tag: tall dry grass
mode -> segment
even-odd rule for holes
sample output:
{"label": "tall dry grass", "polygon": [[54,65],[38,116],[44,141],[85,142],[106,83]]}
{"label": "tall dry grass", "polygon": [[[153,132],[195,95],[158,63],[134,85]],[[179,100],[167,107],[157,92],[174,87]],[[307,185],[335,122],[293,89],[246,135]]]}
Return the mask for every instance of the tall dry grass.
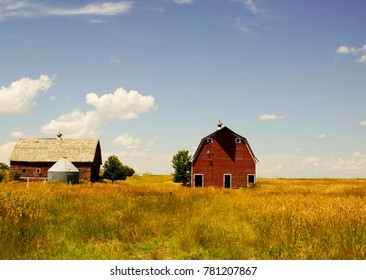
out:
{"label": "tall dry grass", "polygon": [[0,259],[7,259],[366,259],[366,180],[314,179],[310,180],[262,179],[258,181],[259,188],[234,190],[214,188],[195,189],[182,187],[170,182],[170,176],[139,176],[117,184],[85,184],[75,185],[31,183],[28,189],[25,183],[0,183]]}

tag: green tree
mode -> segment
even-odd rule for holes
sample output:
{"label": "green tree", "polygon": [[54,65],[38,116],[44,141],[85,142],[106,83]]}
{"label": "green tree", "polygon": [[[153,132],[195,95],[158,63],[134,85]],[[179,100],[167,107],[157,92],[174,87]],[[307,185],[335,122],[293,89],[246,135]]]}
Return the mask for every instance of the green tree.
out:
{"label": "green tree", "polygon": [[113,182],[116,180],[126,180],[126,178],[132,176],[135,172],[133,169],[127,166],[122,164],[122,163],[118,158],[117,156],[113,155],[108,158],[104,165],[104,171],[103,178],[109,179]]}
{"label": "green tree", "polygon": [[8,170],[9,168],[9,166],[7,164],[3,163],[0,162],[0,170]]}
{"label": "green tree", "polygon": [[7,165],[4,163],[0,163],[0,181],[1,183],[4,179],[5,181],[6,174],[6,170],[10,169],[9,168],[8,165]]}
{"label": "green tree", "polygon": [[176,172],[172,173],[174,182],[179,182],[183,184],[185,187],[190,181],[191,177],[190,164],[190,160],[191,156],[189,155],[189,151],[185,150],[179,150],[173,157],[172,162],[172,166]]}

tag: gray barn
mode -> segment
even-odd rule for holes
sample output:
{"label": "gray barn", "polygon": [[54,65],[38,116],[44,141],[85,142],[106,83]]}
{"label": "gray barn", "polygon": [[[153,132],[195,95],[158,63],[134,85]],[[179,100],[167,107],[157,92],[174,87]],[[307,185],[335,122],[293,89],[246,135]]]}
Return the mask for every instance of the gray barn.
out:
{"label": "gray barn", "polygon": [[48,171],[48,181],[51,182],[65,182],[74,184],[79,183],[79,170],[74,166],[72,162],[65,157],[61,157]]}

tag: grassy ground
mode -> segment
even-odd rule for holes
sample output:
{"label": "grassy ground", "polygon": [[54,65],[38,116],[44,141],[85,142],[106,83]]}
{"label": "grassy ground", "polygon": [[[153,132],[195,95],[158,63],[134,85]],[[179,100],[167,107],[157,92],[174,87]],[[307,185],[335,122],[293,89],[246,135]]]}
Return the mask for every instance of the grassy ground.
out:
{"label": "grassy ground", "polygon": [[366,180],[326,179],[258,179],[259,188],[251,189],[229,190],[214,188],[195,189],[182,187],[171,182],[171,176],[133,176],[124,182],[74,185],[33,183],[27,188],[25,183],[0,183],[0,259],[366,259]]}

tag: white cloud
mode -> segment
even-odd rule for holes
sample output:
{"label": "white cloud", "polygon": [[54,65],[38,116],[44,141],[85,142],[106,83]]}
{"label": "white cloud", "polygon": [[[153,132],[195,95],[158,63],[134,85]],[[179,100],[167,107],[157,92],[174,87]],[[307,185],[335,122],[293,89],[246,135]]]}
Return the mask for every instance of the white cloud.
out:
{"label": "white cloud", "polygon": [[125,133],[125,134],[117,136],[112,142],[113,144],[118,145],[119,145],[126,148],[127,149],[136,149],[140,147],[141,141],[140,139],[135,138],[131,137],[128,133]]}
{"label": "white cloud", "polygon": [[284,116],[275,114],[262,114],[264,115],[260,115],[258,118],[258,119],[263,121],[276,120],[284,119]]}
{"label": "white cloud", "polygon": [[57,135],[60,131],[64,137],[71,138],[93,138],[101,135],[101,131],[99,130],[100,124],[98,117],[94,111],[91,111],[84,113],[78,110],[75,110],[71,112],[60,116],[54,120],[51,121],[47,124],[41,127],[41,132],[47,134]]}
{"label": "white cloud", "polygon": [[365,126],[366,126],[366,120],[362,120],[361,122],[360,120],[360,125]]}
{"label": "white cloud", "polygon": [[94,24],[99,24],[107,22],[105,20],[97,19],[89,19],[88,22]]}
{"label": "white cloud", "polygon": [[174,0],[174,3],[179,4],[191,4],[195,1],[191,0]]}
{"label": "white cloud", "polygon": [[125,134],[117,136],[112,142],[113,144],[121,146],[124,149],[118,153],[119,160],[125,164],[135,169],[138,174],[141,174],[147,172],[155,174],[168,174],[172,172],[170,163],[173,155],[168,153],[159,153],[152,150],[158,138],[154,137],[153,139],[147,140],[143,140],[136,138],[132,137],[129,133],[125,133]]}
{"label": "white cloud", "polygon": [[119,155],[120,160],[125,164],[135,169],[138,174],[142,174],[148,172],[154,174],[168,174],[173,171],[171,165],[166,163],[170,163],[173,156],[173,154],[165,153],[159,153],[148,150],[142,150],[134,149],[121,152]]}
{"label": "white cloud", "polygon": [[317,138],[322,139],[326,138],[327,135],[324,133],[320,133],[322,134],[318,134],[317,137]]}
{"label": "white cloud", "polygon": [[361,55],[359,59],[355,60],[358,62],[365,63],[366,61],[366,55]]}
{"label": "white cloud", "polygon": [[110,61],[111,62],[114,64],[120,64],[121,63],[120,59],[116,58],[111,58]]}
{"label": "white cloud", "polygon": [[325,167],[331,170],[336,171],[359,171],[366,172],[366,155],[363,154],[359,151],[355,151],[349,159],[337,158],[339,159],[332,159],[328,160],[325,164]]}
{"label": "white cloud", "polygon": [[122,1],[117,2],[113,2],[95,3],[88,4],[82,7],[74,8],[52,8],[50,7],[46,9],[46,13],[52,15],[64,16],[77,15],[93,15],[112,16],[128,12],[133,6],[132,2]]}
{"label": "white cloud", "polygon": [[13,149],[16,143],[17,142],[9,142],[0,146],[0,162],[8,164],[10,163],[9,159]]}
{"label": "white cloud", "polygon": [[21,138],[25,136],[24,132],[20,131],[15,131],[11,133],[11,136],[14,138]]}
{"label": "white cloud", "polygon": [[47,16],[71,16],[86,15],[109,16],[113,16],[129,12],[133,7],[133,2],[128,1],[106,2],[96,2],[88,4],[84,6],[78,7],[59,7],[51,6],[47,4],[43,3],[38,3],[36,4],[29,1],[16,1],[11,0],[7,1],[0,1],[0,20],[5,19],[11,17],[24,17]]}
{"label": "white cloud", "polygon": [[254,0],[244,0],[243,2],[249,11],[254,14],[257,14],[259,11],[258,7]]}
{"label": "white cloud", "polygon": [[88,93],[86,96],[86,103],[94,106],[95,110],[89,111],[85,113],[79,110],[74,110],[74,111],[60,116],[41,127],[41,131],[46,134],[51,134],[56,135],[60,131],[65,137],[74,138],[80,138],[87,137],[91,138],[96,137],[102,134],[101,127],[113,120],[120,119],[128,120],[137,118],[141,113],[145,113],[153,109],[155,105],[155,99],[151,96],[144,96],[136,91],[127,92],[122,88],[118,88],[115,92],[102,95],[99,97],[94,93]]}
{"label": "white cloud", "polygon": [[358,50],[354,47],[345,46],[341,46],[337,49],[337,53],[343,54],[347,54],[356,52]]}
{"label": "white cloud", "polygon": [[288,154],[280,155],[259,155],[260,162],[258,164],[258,177],[296,177],[319,178],[330,178],[334,177],[352,178],[365,177],[366,171],[366,155],[359,151],[354,151],[349,157],[337,158],[332,158],[320,157],[315,155],[302,157],[302,156]]}
{"label": "white cloud", "polygon": [[113,93],[105,94],[99,97],[94,93],[88,93],[86,96],[86,103],[92,105],[96,108],[96,112],[98,116],[102,119],[108,120],[117,119],[133,119],[137,118],[140,113],[144,113],[150,111],[154,106],[155,100],[151,95],[147,96],[142,96],[139,92],[135,91],[126,92],[123,88],[119,88]]}
{"label": "white cloud", "polygon": [[358,62],[364,63],[366,62],[366,45],[365,43],[363,46],[359,48],[355,47],[352,47],[344,45],[337,48],[336,52],[340,54],[354,54],[365,53],[365,54],[363,54],[355,61]]}
{"label": "white cloud", "polygon": [[36,104],[35,100],[41,92],[45,92],[52,87],[53,83],[52,79],[46,75],[41,75],[38,79],[34,80],[25,77],[18,80],[14,82],[8,87],[0,87],[0,115],[3,114],[23,114],[31,110]]}
{"label": "white cloud", "polygon": [[303,160],[304,165],[305,163],[304,167],[308,165],[315,166],[317,166],[320,159],[319,157],[311,156],[307,157]]}

